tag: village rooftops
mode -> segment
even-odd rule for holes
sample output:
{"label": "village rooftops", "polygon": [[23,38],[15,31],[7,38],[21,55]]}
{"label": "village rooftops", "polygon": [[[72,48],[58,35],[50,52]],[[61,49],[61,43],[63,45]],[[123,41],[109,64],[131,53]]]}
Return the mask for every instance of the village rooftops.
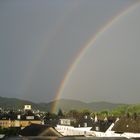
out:
{"label": "village rooftops", "polygon": [[91,130],[93,131],[97,131],[104,132],[111,126],[112,122],[104,121],[97,121],[99,122],[94,122]]}
{"label": "village rooftops", "polygon": [[111,129],[114,131],[120,133],[126,132],[133,133],[140,133],[140,117],[134,117],[136,118],[132,117],[123,117],[121,118],[120,119],[120,120],[116,122],[113,128]]}
{"label": "village rooftops", "polygon": [[18,133],[20,134],[18,135],[25,136],[53,136],[62,137],[62,133],[61,135],[57,130],[52,127],[49,127],[45,125],[37,124],[32,124],[26,127]]}

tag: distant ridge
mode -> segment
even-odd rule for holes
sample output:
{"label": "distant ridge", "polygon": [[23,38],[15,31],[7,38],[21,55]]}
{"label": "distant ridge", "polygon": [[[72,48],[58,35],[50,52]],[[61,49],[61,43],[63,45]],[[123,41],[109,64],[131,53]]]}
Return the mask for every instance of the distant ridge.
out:
{"label": "distant ridge", "polygon": [[[56,109],[57,110],[61,108],[64,111],[68,111],[74,109],[79,110],[88,109],[92,111],[98,111],[107,110],[105,109],[111,110],[123,105],[125,104],[120,104],[105,102],[96,102],[86,103],[81,101],[69,99],[59,99],[61,100],[57,100],[57,104]],[[0,95],[0,107],[4,109],[23,109],[23,108],[25,104],[29,104],[33,106],[31,107],[36,110],[45,111],[51,111],[51,107],[54,105],[55,101],[52,101],[48,103],[35,103],[30,101],[18,99],[17,98],[13,98],[1,97]]]}
{"label": "distant ridge", "polygon": [[56,106],[57,110],[60,108],[65,111],[68,111],[72,109],[82,110],[84,109],[88,109],[92,111],[98,111],[107,110],[111,110],[117,108],[117,107],[125,105],[126,104],[119,104],[115,103],[103,102],[104,101],[100,102],[96,102],[86,103],[81,101],[69,99],[60,99],[62,100],[58,100],[57,106],[58,104],[57,108]]}
{"label": "distant ridge", "polygon": [[34,110],[35,109],[45,110],[45,108],[41,107],[39,104],[31,102],[31,101],[24,100],[15,98],[1,97],[0,98],[0,107],[4,109],[17,109],[15,110],[19,109],[23,109],[24,105],[29,104],[31,104]]}

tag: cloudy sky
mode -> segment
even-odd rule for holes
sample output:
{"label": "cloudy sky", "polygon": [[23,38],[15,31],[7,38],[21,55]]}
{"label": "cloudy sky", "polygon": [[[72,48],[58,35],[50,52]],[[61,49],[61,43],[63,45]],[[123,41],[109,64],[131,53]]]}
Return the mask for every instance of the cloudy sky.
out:
{"label": "cloudy sky", "polygon": [[[80,100],[88,102],[93,101],[105,101],[131,103],[138,103],[140,98],[140,54],[139,56],[140,48],[140,0],[66,0],[1,0],[0,3],[0,96],[27,99],[36,102],[48,102],[55,99],[58,94],[60,98],[68,98]],[[86,49],[84,49],[88,41],[92,39],[96,35],[96,40]],[[72,69],[71,67],[76,61],[76,66]],[[77,61],[77,60],[82,52],[83,56]],[[68,78],[67,74],[70,70],[71,73]]]}

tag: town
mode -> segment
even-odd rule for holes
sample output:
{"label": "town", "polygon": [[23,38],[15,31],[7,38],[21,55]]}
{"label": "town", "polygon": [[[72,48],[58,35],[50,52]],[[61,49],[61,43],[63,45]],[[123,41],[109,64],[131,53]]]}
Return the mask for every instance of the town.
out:
{"label": "town", "polygon": [[136,113],[135,112],[132,116],[128,113],[125,114],[121,116],[108,115],[105,111],[100,114],[96,112],[91,112],[88,110],[84,110],[80,112],[76,110],[70,110],[69,112],[65,112],[65,114],[60,108],[57,114],[48,112],[42,112],[38,110],[33,110],[31,105],[24,105],[23,110],[5,110],[1,109],[0,112],[0,138],[13,136],[24,137],[30,136],[43,137],[67,137],[71,136],[94,137],[117,137],[132,138],[136,138],[140,137],[140,116]]}

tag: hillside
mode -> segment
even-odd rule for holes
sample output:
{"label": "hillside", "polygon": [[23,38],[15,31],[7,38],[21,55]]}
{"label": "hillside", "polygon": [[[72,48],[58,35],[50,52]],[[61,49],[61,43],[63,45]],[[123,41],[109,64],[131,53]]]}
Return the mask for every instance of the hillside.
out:
{"label": "hillside", "polygon": [[89,108],[94,109],[94,111],[99,111],[109,109],[107,110],[111,110],[119,107],[124,105],[125,104],[120,104],[107,102],[101,101],[103,102],[93,102],[88,104]]}
{"label": "hillside", "polygon": [[45,110],[45,108],[44,107],[39,105],[39,104],[34,103],[30,101],[13,98],[1,97],[0,98],[0,107],[6,109],[23,109],[24,105],[28,104],[32,105],[33,110],[34,109]]}
{"label": "hillside", "polygon": [[[98,102],[86,103],[81,101],[65,99],[61,99],[57,101],[56,111],[57,110],[61,108],[64,111],[68,111],[72,109],[80,110],[87,109],[88,109],[92,111],[99,111],[107,109],[110,110],[114,109],[122,105],[123,104],[116,104],[105,102]],[[29,104],[32,105],[33,110],[34,109],[38,109],[42,111],[50,111],[52,106],[54,106],[55,102],[56,101],[54,101],[47,103],[32,103],[34,102],[19,99],[13,98],[0,97],[0,107],[6,109],[23,109],[23,107],[25,104]]]}
{"label": "hillside", "polygon": [[57,104],[58,106],[57,105],[57,110],[60,108],[65,111],[68,111],[73,109],[80,110],[87,109],[93,111],[98,111],[107,110],[111,110],[123,105],[125,104],[118,104],[106,102],[98,102],[86,103],[81,101],[75,100],[62,99],[60,100],[59,100]]}
{"label": "hillside", "polygon": [[60,99],[62,100],[58,100],[57,103],[56,109],[57,111],[60,107],[63,111],[67,111],[66,112],[70,110],[77,109],[75,110],[89,109],[90,109],[88,104],[84,102],[76,100],[66,99]]}

